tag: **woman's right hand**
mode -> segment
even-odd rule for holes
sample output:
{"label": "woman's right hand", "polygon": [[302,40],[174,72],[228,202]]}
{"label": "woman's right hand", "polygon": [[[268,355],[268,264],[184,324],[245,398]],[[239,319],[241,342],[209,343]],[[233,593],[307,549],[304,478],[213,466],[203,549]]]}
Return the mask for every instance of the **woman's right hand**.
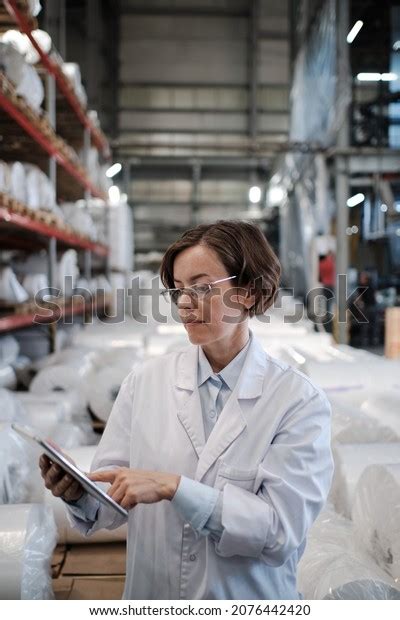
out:
{"label": "woman's right hand", "polygon": [[[61,497],[66,501],[76,501],[82,497],[84,490],[80,483],[77,481],[57,464],[52,462],[46,454],[41,454],[39,461],[39,466],[41,471],[41,475],[44,480],[45,487],[50,490],[55,497]],[[76,464],[68,457],[66,457],[74,464]]]}

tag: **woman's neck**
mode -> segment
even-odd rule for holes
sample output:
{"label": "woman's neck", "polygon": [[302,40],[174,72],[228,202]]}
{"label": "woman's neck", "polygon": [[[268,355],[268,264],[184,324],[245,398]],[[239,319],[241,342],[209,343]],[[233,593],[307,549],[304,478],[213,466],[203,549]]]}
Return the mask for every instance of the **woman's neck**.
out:
{"label": "woman's neck", "polygon": [[219,339],[212,343],[202,346],[204,352],[214,372],[219,372],[228,365],[231,360],[242,350],[247,343],[250,336],[247,322],[232,335],[226,338]]}

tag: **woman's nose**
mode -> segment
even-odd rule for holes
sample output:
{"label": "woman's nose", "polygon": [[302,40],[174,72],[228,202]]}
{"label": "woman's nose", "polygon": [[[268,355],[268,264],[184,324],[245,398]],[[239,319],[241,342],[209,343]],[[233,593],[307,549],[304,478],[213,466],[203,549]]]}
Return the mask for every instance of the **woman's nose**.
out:
{"label": "woman's nose", "polygon": [[198,306],[197,300],[191,295],[187,292],[183,291],[182,292],[178,300],[178,308],[197,308]]}

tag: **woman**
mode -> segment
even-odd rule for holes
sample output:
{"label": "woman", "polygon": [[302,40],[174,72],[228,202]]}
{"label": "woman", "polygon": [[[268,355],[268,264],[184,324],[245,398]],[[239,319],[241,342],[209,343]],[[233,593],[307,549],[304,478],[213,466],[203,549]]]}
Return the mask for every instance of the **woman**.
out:
{"label": "woman", "polygon": [[[268,355],[249,329],[249,318],[268,309],[276,294],[280,273],[279,262],[259,228],[249,223],[223,221],[190,229],[166,251],[161,267],[161,279],[185,326],[191,345],[147,361],[137,370],[133,370],[124,380],[92,463],[90,479],[110,486],[108,494],[129,510],[125,599],[301,599],[296,587],[296,567],[305,545],[307,530],[320,512],[329,491],[333,469],[330,445],[330,406],[324,394],[303,374]],[[42,456],[42,473],[47,487],[68,502],[70,522],[86,536],[101,528],[116,529],[125,519],[92,498]]]}

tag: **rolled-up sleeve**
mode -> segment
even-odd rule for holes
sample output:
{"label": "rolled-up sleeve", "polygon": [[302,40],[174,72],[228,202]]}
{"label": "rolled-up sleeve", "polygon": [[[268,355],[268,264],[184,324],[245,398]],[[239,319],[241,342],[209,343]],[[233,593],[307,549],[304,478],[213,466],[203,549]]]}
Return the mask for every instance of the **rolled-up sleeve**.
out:
{"label": "rolled-up sleeve", "polygon": [[222,535],[215,542],[216,553],[224,557],[238,555],[262,558],[267,565],[278,566],[284,564],[296,548],[300,546],[312,524],[325,504],[332,481],[334,466],[330,444],[331,436],[331,407],[325,395],[317,390],[310,399],[285,416],[258,470],[256,481],[257,492],[253,493],[228,482],[224,487],[222,497]]}
{"label": "rolled-up sleeve", "polygon": [[[106,470],[130,466],[130,459],[131,424],[133,412],[134,371],[131,372],[122,383],[101,439],[96,451],[89,472]],[[126,523],[127,519],[112,508],[91,497],[84,496],[76,505],[69,505],[66,501],[67,517],[72,527],[76,528],[83,536],[88,536],[100,529],[115,529]],[[105,492],[111,486],[107,483],[97,483]]]}

